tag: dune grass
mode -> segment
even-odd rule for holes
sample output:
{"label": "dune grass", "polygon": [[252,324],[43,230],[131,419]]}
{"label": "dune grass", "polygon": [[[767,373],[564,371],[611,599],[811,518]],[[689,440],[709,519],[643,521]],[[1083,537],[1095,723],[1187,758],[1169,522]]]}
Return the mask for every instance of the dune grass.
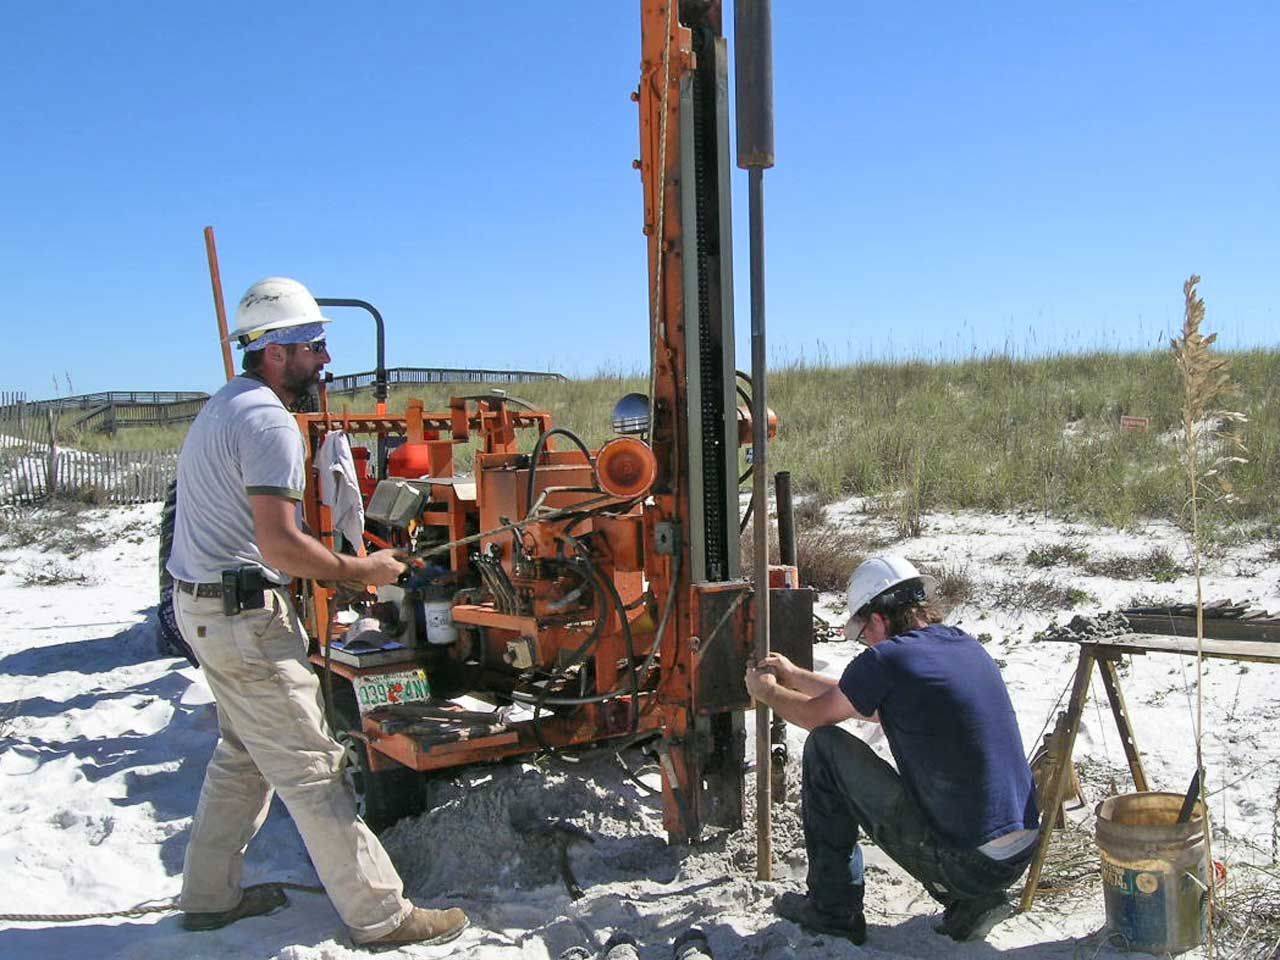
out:
{"label": "dune grass", "polygon": [[122,452],[178,449],[189,427],[189,423],[166,427],[133,427],[120,429],[114,434],[91,432],[81,432],[59,427],[59,444],[91,452]]}
{"label": "dune grass", "polygon": [[[790,470],[796,490],[824,502],[850,495],[864,496],[897,518],[900,532],[909,533],[923,511],[940,509],[1027,510],[1127,527],[1147,517],[1187,523],[1180,375],[1167,351],[1145,353],[1092,353],[1025,358],[997,355],[952,362],[871,362],[844,366],[798,363],[776,368],[770,373],[769,398],[783,425],[770,452],[770,471]],[[1230,354],[1233,378],[1241,391],[1239,407],[1250,418],[1241,431],[1251,457],[1232,471],[1233,502],[1216,508],[1208,523],[1247,519],[1270,522],[1280,508],[1280,352],[1257,350]],[[611,437],[611,406],[624,392],[646,390],[646,377],[611,374],[567,382],[502,385],[511,394],[552,413],[555,424],[573,429],[592,447]],[[428,409],[444,409],[451,393],[478,394],[489,388],[473,384],[435,384],[393,390],[388,408],[400,413],[411,396],[421,396]],[[177,447],[184,430],[118,433],[112,449]],[[372,396],[331,397],[333,412],[372,410]],[[1120,430],[1122,414],[1151,418],[1146,433]]]}
{"label": "dune grass", "polygon": [[[896,510],[954,508],[1000,511],[1033,509],[1049,515],[1084,517],[1122,527],[1149,516],[1185,522],[1185,478],[1178,441],[1182,425],[1181,392],[1177,370],[1166,352],[1141,354],[1091,354],[1016,360],[1001,356],[953,363],[864,364],[856,367],[787,368],[772,375],[769,399],[784,421],[771,461],[775,469],[791,469],[796,484],[826,500],[849,494],[887,498]],[[1249,420],[1242,430],[1252,458],[1233,473],[1236,501],[1231,507],[1232,518],[1268,518],[1280,503],[1280,487],[1275,480],[1280,440],[1280,353],[1256,351],[1232,355],[1232,367]],[[1150,417],[1148,432],[1121,431],[1121,415]]]}

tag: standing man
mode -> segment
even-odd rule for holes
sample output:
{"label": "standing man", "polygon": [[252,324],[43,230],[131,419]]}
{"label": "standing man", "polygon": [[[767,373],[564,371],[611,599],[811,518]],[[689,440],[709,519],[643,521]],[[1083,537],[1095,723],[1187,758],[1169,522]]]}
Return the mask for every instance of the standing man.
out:
{"label": "standing man", "polygon": [[179,457],[177,512],[173,548],[167,567],[175,581],[174,600],[179,630],[196,653],[216,702],[221,736],[206,773],[187,848],[180,901],[187,930],[209,930],[284,906],[286,897],[271,883],[240,889],[244,850],[267,816],[271,795],[277,791],[289,810],[328,895],[356,943],[380,946],[407,943],[441,943],[457,937],[469,923],[462,911],[415,908],[403,895],[403,883],[378,840],[356,814],[354,795],[342,772],[343,749],[324,729],[318,680],[308,661],[308,643],[287,587],[293,577],[382,585],[394,582],[406,567],[395,552],[386,549],[361,558],[335,554],[301,529],[298,516],[306,482],[304,440],[290,411],[316,382],[328,357],[320,308],[302,283],[287,278],[269,278],[253,285],[239,303],[233,335],[244,351],[243,370],[207,402],[188,434]]}
{"label": "standing man", "polygon": [[[808,867],[807,894],[784,893],[774,905],[779,915],[809,929],[863,943],[866,936],[860,829],[945,907],[940,931],[957,940],[979,939],[1010,912],[1003,892],[1021,876],[1034,852],[1038,818],[1034,787],[1009,695],[995,663],[976,640],[956,627],[942,625],[932,602],[937,583],[900,556],[880,556],[861,563],[849,581],[846,635],[869,645],[836,680],[799,668],[777,653],[747,671],[748,692],[787,721],[810,730],[803,754],[802,807]],[[897,766],[896,772],[863,741],[835,725],[850,718],[881,723]]]}

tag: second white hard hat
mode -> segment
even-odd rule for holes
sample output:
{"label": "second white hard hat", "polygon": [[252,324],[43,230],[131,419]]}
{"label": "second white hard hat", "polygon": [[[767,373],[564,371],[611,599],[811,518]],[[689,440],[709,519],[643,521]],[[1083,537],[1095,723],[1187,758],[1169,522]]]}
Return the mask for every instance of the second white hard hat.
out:
{"label": "second white hard hat", "polygon": [[307,324],[328,323],[330,319],[322,315],[316,300],[302,283],[286,277],[269,277],[254,283],[239,301],[235,317],[236,327],[228,336],[228,340],[253,339],[269,331]]}
{"label": "second white hard hat", "polygon": [[937,582],[934,577],[920,573],[914,565],[904,558],[892,555],[884,555],[866,559],[854,572],[850,579],[847,590],[848,610],[851,615],[856,614],[875,599],[885,593],[914,580],[920,581],[924,600],[932,600],[937,591]]}

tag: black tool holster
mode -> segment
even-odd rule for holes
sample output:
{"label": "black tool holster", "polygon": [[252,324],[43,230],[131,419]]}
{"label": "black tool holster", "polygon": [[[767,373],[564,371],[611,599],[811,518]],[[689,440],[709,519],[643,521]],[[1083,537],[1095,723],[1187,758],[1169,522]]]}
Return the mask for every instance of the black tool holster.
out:
{"label": "black tool holster", "polygon": [[222,573],[222,591],[223,611],[226,616],[234,616],[245,610],[260,609],[265,606],[265,592],[269,585],[260,567],[248,565],[235,570],[229,570]]}

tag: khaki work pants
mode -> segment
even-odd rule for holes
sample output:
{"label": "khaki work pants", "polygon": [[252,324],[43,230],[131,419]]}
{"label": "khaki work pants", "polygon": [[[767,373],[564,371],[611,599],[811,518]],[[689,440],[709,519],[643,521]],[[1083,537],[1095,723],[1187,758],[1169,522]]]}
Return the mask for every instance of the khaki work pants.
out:
{"label": "khaki work pants", "polygon": [[307,659],[307,640],[287,593],[279,589],[266,591],[266,608],[225,617],[220,598],[197,598],[181,590],[173,593],[180,632],[196,653],[216,702],[221,737],[208,766],[187,848],[180,905],[185,912],[221,912],[239,903],[244,852],[266,817],[273,790],[279,793],[300,833],[325,890],[356,942],[368,942],[393,931],[412,911],[399,876],[378,839],[356,815],[354,793],[342,773],[343,749],[325,732],[318,679]]}

